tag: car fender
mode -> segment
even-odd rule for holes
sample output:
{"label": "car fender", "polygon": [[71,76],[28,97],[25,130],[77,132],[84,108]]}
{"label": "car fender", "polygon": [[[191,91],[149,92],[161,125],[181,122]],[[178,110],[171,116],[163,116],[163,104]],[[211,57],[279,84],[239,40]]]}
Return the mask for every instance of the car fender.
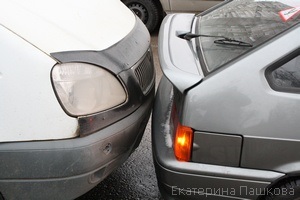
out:
{"label": "car fender", "polygon": [[0,142],[39,140],[61,139],[75,137],[78,125],[77,119],[69,116],[65,113],[59,104],[52,87],[50,76],[50,72],[56,61],[2,26],[0,26],[0,37],[2,42],[0,48],[2,63],[0,69],[0,89],[2,98],[0,98],[0,109],[1,113],[0,118]]}

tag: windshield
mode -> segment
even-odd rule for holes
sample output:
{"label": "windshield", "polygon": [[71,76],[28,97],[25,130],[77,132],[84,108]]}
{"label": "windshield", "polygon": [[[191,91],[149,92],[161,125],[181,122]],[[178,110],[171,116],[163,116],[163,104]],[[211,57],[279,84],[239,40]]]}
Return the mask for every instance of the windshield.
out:
{"label": "windshield", "polygon": [[228,45],[220,43],[216,37],[198,37],[198,43],[200,46],[202,56],[206,64],[207,70],[209,72],[221,66],[253,48],[287,29],[300,21],[300,0],[281,0],[277,1],[265,0],[236,0],[225,4],[225,5],[202,16],[201,14],[197,16],[197,25],[196,34],[203,35],[207,35],[220,36],[236,40],[241,41],[247,44],[251,44],[250,46],[236,45]]}

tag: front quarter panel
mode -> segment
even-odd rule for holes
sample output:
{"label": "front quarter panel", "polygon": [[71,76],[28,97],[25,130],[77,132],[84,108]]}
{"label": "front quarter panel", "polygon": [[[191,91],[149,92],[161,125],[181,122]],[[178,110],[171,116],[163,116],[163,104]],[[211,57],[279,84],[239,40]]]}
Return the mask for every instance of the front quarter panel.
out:
{"label": "front quarter panel", "polygon": [[50,76],[50,71],[56,62],[51,58],[13,33],[0,25],[0,36],[1,40],[0,51],[1,55],[0,76],[0,90],[1,94],[0,103],[0,142],[38,140],[55,139],[70,138],[76,136],[76,132],[78,124],[77,120],[65,114],[57,100],[52,87]]}

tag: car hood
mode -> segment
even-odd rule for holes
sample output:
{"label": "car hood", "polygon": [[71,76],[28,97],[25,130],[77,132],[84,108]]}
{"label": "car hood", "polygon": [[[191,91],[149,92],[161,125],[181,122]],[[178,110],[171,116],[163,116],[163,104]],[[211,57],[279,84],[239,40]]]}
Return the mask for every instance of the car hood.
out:
{"label": "car hood", "polygon": [[133,14],[123,3],[118,0],[92,0],[88,1],[72,0],[53,0],[49,1],[23,0],[3,0],[0,9],[0,24],[10,30],[47,54],[64,51],[87,50],[103,50],[115,44],[123,38],[133,29],[136,20]]}

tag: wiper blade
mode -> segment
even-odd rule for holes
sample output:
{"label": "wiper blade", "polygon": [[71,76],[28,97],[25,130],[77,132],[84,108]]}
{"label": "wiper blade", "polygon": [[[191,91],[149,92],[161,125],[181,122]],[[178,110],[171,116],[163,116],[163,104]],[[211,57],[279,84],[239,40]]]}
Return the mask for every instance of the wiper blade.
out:
{"label": "wiper blade", "polygon": [[177,36],[179,37],[186,40],[190,40],[197,37],[209,37],[220,38],[227,39],[226,37],[222,36],[210,35],[200,34],[184,33],[185,34],[181,34]]}
{"label": "wiper blade", "polygon": [[186,33],[178,35],[178,37],[188,40],[190,40],[197,37],[204,37],[221,38],[216,40],[215,39],[214,43],[224,45],[240,46],[245,47],[252,47],[253,45],[249,43],[242,41],[229,38],[224,36],[211,35],[199,34]]}
{"label": "wiper blade", "polygon": [[228,45],[236,46],[247,47],[253,47],[253,45],[249,43],[233,39],[227,38],[222,38],[224,39],[219,39],[214,41],[215,44]]}

